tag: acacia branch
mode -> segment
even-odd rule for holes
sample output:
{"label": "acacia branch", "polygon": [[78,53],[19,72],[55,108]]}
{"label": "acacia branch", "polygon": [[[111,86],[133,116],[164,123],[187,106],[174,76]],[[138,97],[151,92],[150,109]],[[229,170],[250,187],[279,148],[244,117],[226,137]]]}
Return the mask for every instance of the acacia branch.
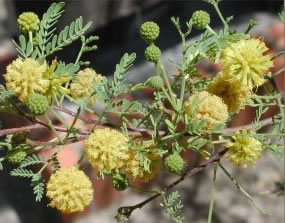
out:
{"label": "acacia branch", "polygon": [[[35,141],[29,140],[28,143],[29,145],[34,146],[49,146],[54,147],[61,144],[61,142],[59,141],[50,142],[42,141]],[[75,138],[71,138],[66,141],[65,145],[66,145],[79,142],[85,140],[87,138],[87,134],[86,136],[80,136]]]}
{"label": "acacia branch", "polygon": [[[252,128],[253,126],[253,124],[246,124],[248,125],[244,125],[235,127],[227,128],[221,131],[230,132],[235,132],[243,129],[247,129],[248,130]],[[272,124],[273,120],[273,117],[269,117],[269,118],[264,119],[260,121],[259,122],[260,126],[259,124],[260,127],[268,126],[266,125]]]}
{"label": "acacia branch", "polygon": [[[12,128],[0,130],[0,137],[6,135],[18,133],[26,132],[37,129],[49,129],[49,127],[45,125],[42,125],[45,123],[38,123],[36,124],[30,125],[16,128]],[[68,128],[58,127],[55,126],[56,131],[63,132],[68,132]],[[88,131],[78,130],[77,129],[77,133],[83,135],[88,135]]]}
{"label": "acacia branch", "polygon": [[141,208],[151,201],[165,193],[172,188],[183,181],[187,177],[192,176],[196,174],[211,165],[217,162],[220,162],[220,160],[228,150],[229,149],[225,148],[219,151],[215,154],[209,159],[203,162],[197,167],[183,173],[180,178],[173,182],[167,186],[160,192],[157,193],[145,200],[135,205],[131,206],[127,206],[121,207],[118,209],[118,213],[116,217],[119,220],[127,220],[135,209]]}
{"label": "acacia branch", "polygon": [[[62,106],[60,106],[52,105],[52,108],[59,111],[63,112],[71,116],[76,117],[76,112],[74,112]],[[87,117],[82,114],[81,113],[78,117],[78,119],[82,120],[83,121],[87,124],[93,124],[98,120],[92,119],[91,119]]]}
{"label": "acacia branch", "polygon": [[[18,133],[23,132],[25,132],[37,129],[42,129],[49,128],[45,123],[39,122],[36,124],[22,127],[6,129],[0,130],[0,136],[1,136]],[[131,131],[129,133],[135,136],[150,136],[154,134],[154,131],[152,130],[140,128],[136,128],[130,127],[131,128],[127,128]],[[247,124],[249,125],[245,125],[236,127],[227,128],[222,131],[229,132],[234,132],[243,129],[251,129],[253,125],[254,124]],[[272,124],[272,118],[274,117],[270,117],[260,121],[260,127],[263,127]],[[82,135],[88,135],[88,131],[80,130],[75,128],[75,132]],[[55,127],[56,130],[60,132],[68,132],[68,128],[59,127]],[[160,136],[164,136],[168,133],[165,131],[159,131],[158,134]],[[106,126],[110,127],[109,123],[98,125],[100,127],[106,127]]]}

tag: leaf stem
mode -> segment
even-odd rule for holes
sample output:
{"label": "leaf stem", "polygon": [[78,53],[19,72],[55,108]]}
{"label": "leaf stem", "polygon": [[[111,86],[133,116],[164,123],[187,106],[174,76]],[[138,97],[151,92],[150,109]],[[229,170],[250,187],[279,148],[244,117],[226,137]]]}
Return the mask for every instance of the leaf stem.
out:
{"label": "leaf stem", "polygon": [[228,177],[235,185],[240,192],[250,201],[253,205],[261,214],[266,215],[266,214],[257,204],[244,188],[237,182],[234,178],[224,167],[220,162],[219,166]]}
{"label": "leaf stem", "polygon": [[217,165],[214,166],[213,176],[212,189],[212,194],[209,208],[208,217],[208,221],[206,222],[211,223],[212,221],[212,217],[214,204],[215,198],[215,191],[216,181]]}
{"label": "leaf stem", "polygon": [[222,15],[220,10],[218,6],[218,2],[217,4],[216,2],[212,4],[214,7],[217,13],[223,24],[226,29],[229,29],[229,27],[224,18],[223,15]]}
{"label": "leaf stem", "polygon": [[55,135],[61,143],[62,145],[63,143],[63,141],[56,130],[52,123],[52,122],[46,114],[46,113],[43,115],[45,119],[46,120],[48,125],[50,128],[50,129]]}

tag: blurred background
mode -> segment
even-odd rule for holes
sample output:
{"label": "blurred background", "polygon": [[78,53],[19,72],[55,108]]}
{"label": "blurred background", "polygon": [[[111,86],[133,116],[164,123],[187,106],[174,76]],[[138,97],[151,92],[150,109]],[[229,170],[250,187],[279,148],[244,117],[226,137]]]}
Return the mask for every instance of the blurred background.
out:
{"label": "blurred background", "polygon": [[[171,59],[178,62],[181,58],[180,37],[170,20],[171,16],[179,17],[182,24],[189,20],[195,10],[206,10],[211,16],[211,27],[217,31],[222,25],[212,6],[202,1],[154,0],[67,0],[64,14],[59,23],[58,31],[78,17],[83,16],[85,22],[94,22],[88,33],[101,37],[97,42],[98,50],[85,55],[84,59],[89,60],[97,73],[111,77],[122,55],[126,52],[135,52],[138,56],[130,72],[129,82],[134,83],[143,81],[153,74],[153,65],[145,61],[143,55],[146,45],[139,35],[138,31],[141,24],[146,21],[151,20],[159,24],[161,32],[157,44],[163,52],[162,61],[171,75],[175,73],[175,69],[167,60]],[[96,171],[88,169],[88,173],[93,180],[95,189],[95,201],[88,210],[78,215],[62,215],[53,209],[47,206],[48,201],[44,199],[42,203],[36,203],[33,194],[29,181],[9,176],[9,165],[0,174],[0,223],[104,223],[115,222],[116,209],[121,206],[135,204],[148,197],[129,190],[118,193],[111,188],[110,180],[102,181],[96,179]],[[265,154],[258,164],[257,168],[245,170],[226,164],[230,171],[270,215],[264,217],[259,214],[222,173],[218,173],[216,198],[213,223],[277,223],[284,222],[284,197],[271,193],[275,187],[273,182],[283,180],[284,175],[283,162],[270,154]],[[283,1],[267,0],[253,1],[249,0],[239,1],[225,1],[220,4],[220,8],[225,17],[234,16],[231,26],[238,31],[246,31],[249,19],[254,19],[259,24],[249,33],[256,37],[262,36],[272,54],[284,49],[284,26],[278,18],[278,14],[283,8]],[[32,11],[38,14],[40,18],[53,1],[41,0],[28,1],[24,0],[0,0],[0,75],[4,74],[6,67],[17,55],[10,39],[19,35],[16,25],[17,16],[25,11]],[[212,171],[209,169],[185,181],[176,188],[181,191],[182,199],[185,205],[183,214],[186,218],[186,222],[204,223],[207,217],[211,188],[211,179]],[[157,199],[139,211],[135,211],[129,222],[140,223],[163,223],[170,222],[169,218],[159,204],[161,200]],[[58,54],[58,59],[67,62],[74,62],[81,43],[77,42]],[[62,154],[61,158],[62,166],[71,165],[72,160],[76,160],[81,150],[81,144],[73,145],[68,154]],[[200,72],[206,75],[214,75],[219,70],[218,66],[207,61],[203,61],[199,66]],[[163,172],[153,183],[146,185],[146,187],[161,187],[176,179]],[[231,125],[238,125],[250,123],[255,111],[246,109]],[[129,97],[135,100],[151,98],[152,92],[146,91]],[[280,57],[274,61],[276,71],[284,65],[284,58]],[[6,128],[18,126],[22,123],[12,119],[6,121]],[[194,40],[200,36],[200,32],[193,30],[188,41]],[[278,80],[279,87],[284,89],[284,75],[279,75]],[[200,161],[190,157],[193,166],[197,165]],[[277,111],[271,110],[269,115]],[[48,134],[46,131],[40,134]],[[67,104],[72,109],[76,109]]]}

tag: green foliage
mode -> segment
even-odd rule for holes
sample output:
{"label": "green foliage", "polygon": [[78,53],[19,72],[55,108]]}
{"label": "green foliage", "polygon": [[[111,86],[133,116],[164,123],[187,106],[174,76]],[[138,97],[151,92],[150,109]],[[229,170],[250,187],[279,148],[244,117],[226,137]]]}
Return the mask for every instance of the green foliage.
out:
{"label": "green foliage", "polygon": [[72,63],[66,64],[63,62],[59,62],[58,64],[57,62],[57,67],[55,71],[55,75],[57,76],[74,75],[78,70],[79,72],[80,66],[78,64],[74,64]]}
{"label": "green foliage", "polygon": [[18,169],[13,169],[10,173],[11,176],[14,176],[28,178],[32,178],[34,175],[34,173],[30,170],[25,169],[21,168],[16,168]]}
{"label": "green foliage", "polygon": [[164,203],[160,204],[165,208],[167,213],[171,218],[173,223],[184,223],[184,217],[181,216],[181,211],[183,207],[183,205],[180,199],[180,194],[177,192],[179,191],[174,191],[166,197],[164,194],[162,197],[162,202]]}
{"label": "green foliage", "polygon": [[52,162],[51,168],[53,173],[56,172],[59,168],[60,170],[60,163],[57,157],[57,154],[55,154],[51,156],[49,160],[50,161]]}
{"label": "green foliage", "polygon": [[23,168],[33,165],[40,164],[44,164],[46,163],[43,157],[39,155],[33,154],[31,156],[27,156],[21,163],[19,167],[19,168]]}
{"label": "green foliage", "polygon": [[13,96],[15,95],[15,93],[11,91],[6,89],[3,85],[0,84],[0,104],[1,104],[9,99]]}
{"label": "green foliage", "polygon": [[34,54],[32,54],[34,49],[33,48],[33,42],[26,39],[27,38],[23,35],[20,35],[19,38],[19,45],[13,40],[12,40],[20,57],[24,58],[24,59],[29,57],[30,55],[32,58],[36,58],[37,54],[36,50]]}
{"label": "green foliage", "polygon": [[138,152],[137,152],[136,156],[137,156],[140,162],[143,166],[145,171],[150,172],[151,172],[151,163],[152,163],[150,159],[147,156],[148,153],[146,152],[140,151]]}
{"label": "green foliage", "polygon": [[200,149],[208,143],[208,140],[204,139],[205,138],[201,138],[197,136],[196,137],[192,137],[187,140],[187,147],[192,149],[197,152],[199,152]]}
{"label": "green foliage", "polygon": [[112,96],[115,97],[121,94],[126,93],[128,88],[126,88],[123,85],[126,80],[127,74],[128,76],[128,71],[133,64],[134,61],[136,57],[136,54],[134,53],[131,54],[125,53],[121,59],[120,58],[120,63],[116,65],[116,69],[114,73],[114,78],[112,82],[111,81],[112,92]]}
{"label": "green foliage", "polygon": [[31,185],[33,188],[33,192],[36,197],[35,198],[36,202],[40,202],[43,196],[44,192],[45,184],[44,185],[44,180],[41,175],[34,175],[31,181]]}
{"label": "green foliage", "polygon": [[[41,174],[44,169],[47,165],[48,163],[39,155],[32,154],[32,155],[27,157],[20,163],[18,168],[13,169],[10,173],[11,176],[21,177],[26,178],[30,178],[31,180],[31,187],[33,187],[33,191],[35,195],[35,198],[37,202],[41,201],[42,197],[44,193],[44,186],[45,188],[44,180]],[[41,169],[37,172],[35,173],[31,170],[25,168],[35,165],[39,165],[37,164],[41,164],[43,165]]]}
{"label": "green foliage", "polygon": [[[57,51],[61,50],[66,46],[70,44],[77,39],[86,32],[87,29],[91,26],[91,22],[90,22],[84,26],[83,27],[83,22],[82,17],[79,17],[68,26],[67,26],[60,32],[58,36],[54,34],[51,40],[52,41],[43,41],[43,39],[41,39],[41,34],[40,37],[39,47],[44,51],[44,55],[41,57],[46,57],[52,54]],[[45,46],[45,47],[42,46],[46,45]]]}

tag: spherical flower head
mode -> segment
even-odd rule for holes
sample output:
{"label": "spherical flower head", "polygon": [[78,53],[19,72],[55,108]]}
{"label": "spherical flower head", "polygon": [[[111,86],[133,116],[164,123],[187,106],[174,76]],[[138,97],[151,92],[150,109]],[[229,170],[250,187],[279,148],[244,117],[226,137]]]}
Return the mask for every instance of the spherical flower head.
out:
{"label": "spherical flower head", "polygon": [[198,99],[196,104],[195,106],[194,104],[192,108],[193,101],[196,96],[192,95],[188,100],[185,105],[185,112],[186,114],[190,119],[193,118],[197,120],[205,120],[206,122],[204,128],[206,130],[211,130],[218,124],[224,124],[228,118],[228,110],[227,106],[219,96],[213,95],[206,91],[202,91],[197,94]]}
{"label": "spherical flower head", "polygon": [[157,46],[153,45],[149,46],[148,46],[145,51],[144,54],[145,59],[148,61],[157,64],[160,59],[161,55],[161,51],[160,50]]}
{"label": "spherical flower head", "polygon": [[119,191],[122,191],[128,188],[129,184],[129,181],[127,176],[123,174],[119,173],[117,173],[112,175],[112,184],[115,189]]}
{"label": "spherical flower head", "polygon": [[248,87],[232,77],[231,75],[226,72],[221,72],[208,84],[207,89],[208,92],[219,97],[223,99],[223,101],[228,107],[228,111],[231,112],[238,112],[239,110],[244,108],[247,101],[250,97],[251,97],[252,93]]}
{"label": "spherical flower head", "polygon": [[50,82],[49,80],[43,78],[42,76],[45,71],[47,67],[46,64],[40,64],[36,61],[30,58],[23,60],[19,58],[8,65],[6,74],[4,76],[6,83],[7,88],[15,93],[18,97],[21,102],[26,102],[29,96],[36,92],[39,93],[44,94],[47,90],[49,86]]}
{"label": "spherical flower head", "polygon": [[140,28],[140,34],[143,39],[149,44],[153,43],[154,40],[159,36],[160,30],[159,26],[155,23],[151,21],[146,21],[148,22],[143,23]]}
{"label": "spherical flower head", "polygon": [[147,156],[147,157],[151,162],[150,171],[145,170],[144,166],[143,165],[140,161],[135,151],[130,150],[129,154],[130,154],[129,158],[126,162],[124,166],[126,174],[134,181],[138,181],[145,182],[145,183],[151,180],[156,176],[157,176],[161,168],[161,157],[157,154],[156,149],[153,149]]}
{"label": "spherical flower head", "polygon": [[161,89],[163,86],[163,82],[161,77],[159,76],[154,76],[150,78],[145,82],[146,87],[147,86],[155,89]]}
{"label": "spherical flower head", "polygon": [[51,201],[49,205],[54,208],[56,208],[60,211],[64,213],[70,213],[83,211],[85,207],[89,205],[93,199],[93,191],[92,184],[90,180],[83,171],[80,170],[75,167],[70,167],[64,168],[58,170],[52,174],[47,184],[47,190],[46,195]]}
{"label": "spherical flower head", "polygon": [[24,33],[28,33],[29,31],[34,32],[38,31],[39,30],[40,22],[39,18],[35,13],[31,12],[25,12],[21,14],[20,14],[17,20],[17,24],[20,31],[20,32]]}
{"label": "spherical flower head", "polygon": [[28,99],[27,104],[27,106],[30,111],[33,115],[42,115],[46,112],[49,107],[49,105],[47,97],[43,95],[37,93],[33,93]]}
{"label": "spherical flower head", "polygon": [[15,164],[19,164],[20,163],[24,160],[27,155],[28,154],[24,151],[19,149],[17,150],[12,152],[11,156],[10,154],[9,157],[7,159],[9,163]]}
{"label": "spherical flower head", "polygon": [[[89,68],[86,68],[85,70],[79,71],[76,77],[71,84],[70,89],[71,96],[75,99],[75,100],[80,99],[87,97],[89,97],[93,92],[94,94],[95,87],[97,82],[98,83],[102,80],[102,76],[96,73],[93,69]],[[89,99],[89,103],[93,103],[96,98],[96,94],[95,94]]]}
{"label": "spherical flower head", "polygon": [[233,136],[233,141],[228,142],[225,146],[229,149],[225,156],[230,162],[234,163],[239,166],[246,168],[249,166],[255,166],[256,162],[261,156],[264,150],[263,145],[261,142],[253,137],[246,135],[247,131],[243,130],[240,135],[239,133],[238,133]]}
{"label": "spherical flower head", "polygon": [[264,77],[268,71],[273,65],[273,63],[268,55],[263,55],[268,49],[263,41],[257,39],[253,39],[245,40],[243,39],[238,42],[230,44],[222,53],[221,62],[223,66],[225,71],[231,74],[235,78],[239,80],[244,84],[248,86],[251,90],[255,87],[261,86],[265,81]]}
{"label": "spherical flower head", "polygon": [[199,30],[202,30],[206,28],[206,26],[210,24],[210,16],[207,12],[202,10],[197,10],[199,11],[195,11],[192,16],[192,23],[193,27]]}
{"label": "spherical flower head", "polygon": [[166,157],[164,164],[167,170],[171,173],[173,173],[179,175],[182,173],[184,166],[185,163],[181,156],[177,153],[174,153]]}
{"label": "spherical flower head", "polygon": [[123,134],[115,130],[108,128],[102,129],[97,129],[92,133],[88,137],[84,144],[84,152],[89,162],[93,167],[97,167],[101,171],[110,171],[121,168],[129,157],[128,150],[128,141],[127,137]]}

